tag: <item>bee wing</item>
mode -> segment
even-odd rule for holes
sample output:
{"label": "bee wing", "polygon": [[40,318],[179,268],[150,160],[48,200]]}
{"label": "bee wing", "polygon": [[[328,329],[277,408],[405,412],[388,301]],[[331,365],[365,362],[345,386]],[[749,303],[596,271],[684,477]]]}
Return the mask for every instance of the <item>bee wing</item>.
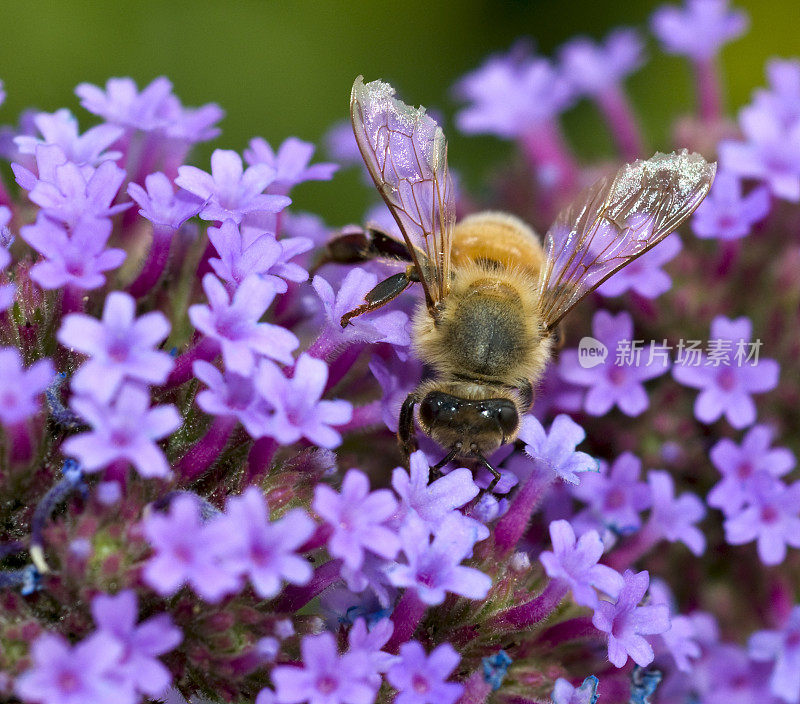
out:
{"label": "bee wing", "polygon": [[454,191],[447,164],[447,144],[442,130],[423,108],[413,108],[394,98],[394,89],[388,84],[377,80],[365,85],[360,75],[354,82],[351,95],[351,116],[354,134],[363,158],[378,190],[391,211],[402,233],[424,288],[428,305],[433,306],[444,298],[449,290],[451,237],[455,221]]}
{"label": "bee wing", "polygon": [[590,187],[586,195],[561,212],[547,234],[545,240],[546,261],[539,277],[538,288],[543,316],[548,328],[554,328],[581,299],[622,268],[657,244],[681,225],[697,207],[709,191],[716,171],[716,163],[709,164],[698,154],[683,150],[669,154],[658,153],[646,161],[639,160],[623,167],[613,176],[602,178]]}

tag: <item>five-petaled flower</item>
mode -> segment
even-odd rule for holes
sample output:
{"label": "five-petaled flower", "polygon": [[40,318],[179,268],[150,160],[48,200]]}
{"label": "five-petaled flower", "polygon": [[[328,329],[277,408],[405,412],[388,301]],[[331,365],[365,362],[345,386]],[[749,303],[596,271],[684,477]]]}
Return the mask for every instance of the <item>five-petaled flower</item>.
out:
{"label": "five-petaled flower", "polygon": [[601,600],[595,612],[592,622],[597,629],[608,634],[608,658],[617,669],[623,667],[629,656],[639,667],[646,667],[654,660],[653,648],[644,636],[664,633],[670,627],[668,606],[663,605],[653,605],[639,606],[647,590],[649,583],[649,575],[647,571],[635,573],[628,569],[623,575],[624,584],[615,603]]}

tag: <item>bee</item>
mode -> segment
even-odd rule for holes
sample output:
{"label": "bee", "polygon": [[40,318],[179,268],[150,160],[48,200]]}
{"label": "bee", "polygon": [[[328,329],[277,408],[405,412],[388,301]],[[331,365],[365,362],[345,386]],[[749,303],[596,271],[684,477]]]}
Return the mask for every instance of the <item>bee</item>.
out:
{"label": "bee", "polygon": [[406,455],[417,449],[414,408],[418,405],[418,421],[422,430],[447,451],[435,471],[454,459],[474,459],[494,475],[487,491],[492,491],[501,475],[487,459],[497,448],[516,439],[522,418],[532,405],[536,385],[550,359],[559,323],[584,297],[625,266],[659,243],[686,220],[709,192],[717,166],[685,150],[637,161],[594,183],[584,196],[560,213],[542,241],[526,223],[511,214],[484,211],[456,222],[453,184],[448,169],[446,141],[442,130],[423,108],[410,107],[394,97],[394,88],[378,80],[365,84],[360,76],[353,84],[350,107],[354,135],[368,170],[403,235],[403,243],[376,229],[344,235],[329,244],[330,257],[340,261],[360,261],[375,257],[405,259],[407,266],[366,293],[364,304],[343,316],[340,324],[387,304],[415,282],[421,285],[424,297],[413,318],[413,343],[416,354],[431,368],[433,375],[408,396],[400,411],[398,439]]}

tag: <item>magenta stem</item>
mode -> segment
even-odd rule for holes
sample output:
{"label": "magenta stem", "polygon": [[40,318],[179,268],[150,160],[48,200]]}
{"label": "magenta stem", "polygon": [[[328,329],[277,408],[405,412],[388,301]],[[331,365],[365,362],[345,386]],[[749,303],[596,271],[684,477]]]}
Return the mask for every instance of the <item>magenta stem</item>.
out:
{"label": "magenta stem", "polygon": [[302,553],[310,552],[324,546],[328,541],[333,532],[332,527],[326,523],[324,524],[318,525],[311,537],[302,545],[297,550],[297,552]]}
{"label": "magenta stem", "polygon": [[591,618],[587,616],[583,616],[567,620],[554,625],[545,631],[542,635],[540,640],[556,645],[579,639],[596,639],[600,640],[604,639],[605,634],[597,630],[592,623]]}
{"label": "magenta stem", "polygon": [[12,222],[18,211],[17,207],[7,188],[3,179],[0,179],[0,205],[6,205],[12,212]]}
{"label": "magenta stem", "polygon": [[82,313],[85,309],[85,291],[72,285],[68,285],[63,289],[61,304],[61,312],[62,316],[72,313]]}
{"label": "magenta stem", "polygon": [[129,285],[128,290],[132,296],[139,298],[148,293],[159,280],[166,266],[169,256],[171,242],[176,230],[168,226],[162,225],[154,225],[153,230],[151,247],[146,260],[137,278]]}
{"label": "magenta stem", "polygon": [[578,182],[578,166],[575,158],[565,141],[559,125],[553,121],[547,121],[539,124],[522,138],[522,148],[528,160],[542,187],[548,191],[571,191]]}
{"label": "magenta stem", "polygon": [[424,615],[427,607],[419,598],[415,590],[408,588],[404,593],[394,610],[391,617],[394,627],[392,635],[385,647],[386,651],[393,653],[397,652],[401,644],[406,642],[412,637]]}
{"label": "magenta stem", "polygon": [[718,65],[714,58],[695,61],[694,66],[700,118],[705,122],[716,122],[722,117],[722,102],[721,85]]}
{"label": "magenta stem", "polygon": [[330,362],[336,356],[342,344],[335,340],[327,326],[306,351],[310,356]]}
{"label": "magenta stem", "polygon": [[216,416],[206,434],[181,458],[176,468],[176,473],[183,480],[189,482],[204,473],[213,462],[217,459],[224,448],[237,422],[236,418],[232,417]]}
{"label": "magenta stem", "polygon": [[607,557],[607,563],[614,569],[620,572],[628,568],[645,554],[660,540],[661,536],[651,523],[647,524],[622,545],[611,552]]}
{"label": "magenta stem", "polygon": [[510,627],[516,630],[532,627],[547,618],[558,606],[568,591],[567,585],[561,580],[550,580],[542,592],[530,601],[497,614],[491,625],[499,628]]}
{"label": "magenta stem", "polygon": [[472,673],[464,683],[464,690],[462,695],[456,704],[485,704],[489,695],[492,691],[491,685],[486,680],[481,671],[477,671]]}
{"label": "magenta stem", "polygon": [[128,460],[120,459],[114,461],[104,469],[104,481],[111,482],[117,482],[124,493],[125,487],[126,487],[129,464]]}
{"label": "magenta stem", "polygon": [[524,533],[527,527],[533,512],[554,480],[555,476],[554,472],[548,468],[541,466],[537,461],[534,471],[515,497],[507,513],[500,518],[495,529],[494,536],[497,557],[505,556],[518,542]]}
{"label": "magenta stem", "polygon": [[355,364],[364,348],[360,343],[352,343],[340,354],[338,354],[334,361],[330,364],[328,380],[326,384],[326,391],[330,390],[338,383],[339,383]]}
{"label": "magenta stem", "polygon": [[741,251],[742,240],[739,239],[735,240],[726,240],[721,243],[715,269],[716,276],[720,279],[725,279],[736,265]]}
{"label": "magenta stem", "polygon": [[631,161],[643,155],[643,142],[640,130],[629,101],[620,86],[616,85],[597,96],[597,101],[615,141],[625,161]]}
{"label": "magenta stem", "polygon": [[341,560],[336,559],[327,561],[316,569],[312,578],[305,586],[290,586],[285,588],[275,605],[274,612],[293,612],[300,609],[339,579],[339,575],[341,567]]}
{"label": "magenta stem", "polygon": [[11,442],[10,453],[10,462],[13,464],[24,464],[30,462],[34,455],[32,435],[31,430],[27,423],[24,421],[6,428],[6,433]]}
{"label": "magenta stem", "polygon": [[245,486],[249,486],[268,474],[274,456],[279,446],[275,439],[268,437],[257,439],[251,449],[248,456],[248,467],[246,475],[246,482]]}
{"label": "magenta stem", "polygon": [[198,360],[211,361],[219,354],[219,346],[216,340],[204,337],[183,353],[176,359],[175,366],[168,378],[164,386],[167,389],[172,389],[177,387],[184,383],[193,377],[193,363]]}

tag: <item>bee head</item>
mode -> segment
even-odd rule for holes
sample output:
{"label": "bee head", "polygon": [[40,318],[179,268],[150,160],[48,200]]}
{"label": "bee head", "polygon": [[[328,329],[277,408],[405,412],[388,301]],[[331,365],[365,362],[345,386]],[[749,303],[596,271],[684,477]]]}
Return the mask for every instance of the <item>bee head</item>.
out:
{"label": "bee head", "polygon": [[456,449],[459,456],[486,456],[503,444],[512,441],[516,436],[519,425],[520,412],[517,401],[511,397],[496,396],[487,398],[465,398],[440,390],[430,390],[422,399],[419,406],[419,420],[424,431],[443,447]]}

